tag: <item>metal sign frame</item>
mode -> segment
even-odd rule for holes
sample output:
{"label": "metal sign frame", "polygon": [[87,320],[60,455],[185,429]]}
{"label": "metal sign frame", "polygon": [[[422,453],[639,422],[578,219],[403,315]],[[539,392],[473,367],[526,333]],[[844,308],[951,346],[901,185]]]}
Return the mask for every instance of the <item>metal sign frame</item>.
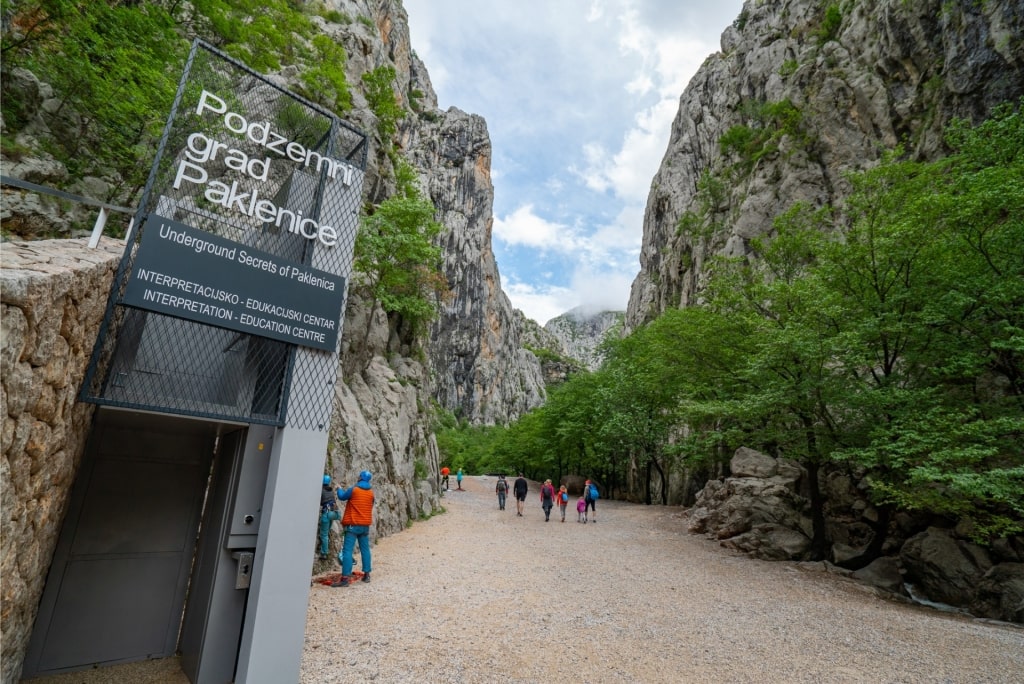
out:
{"label": "metal sign frame", "polygon": [[366,135],[328,111],[290,91],[199,39],[194,41],[133,222],[134,226],[116,273],[105,315],[79,397],[85,402],[234,421],[326,429],[322,406],[288,406],[292,384],[334,382],[335,378],[296,377],[308,364],[294,364],[298,346],[333,356],[339,351],[368,147]]}

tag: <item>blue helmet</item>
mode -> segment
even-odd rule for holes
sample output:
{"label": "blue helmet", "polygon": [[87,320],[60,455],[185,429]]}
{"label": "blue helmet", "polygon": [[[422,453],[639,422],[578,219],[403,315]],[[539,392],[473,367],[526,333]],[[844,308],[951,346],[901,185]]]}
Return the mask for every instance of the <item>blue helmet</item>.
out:
{"label": "blue helmet", "polygon": [[326,474],[323,477],[323,484],[328,486],[331,482],[331,476]]}
{"label": "blue helmet", "polygon": [[362,470],[359,475],[359,481],[370,482],[372,476],[370,472],[366,470]]}

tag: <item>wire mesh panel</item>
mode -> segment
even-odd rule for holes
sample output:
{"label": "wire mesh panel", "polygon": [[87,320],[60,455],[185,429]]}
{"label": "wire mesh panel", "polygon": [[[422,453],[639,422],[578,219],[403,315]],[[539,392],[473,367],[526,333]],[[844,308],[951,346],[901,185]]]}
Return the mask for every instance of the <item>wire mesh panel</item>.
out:
{"label": "wire mesh panel", "polygon": [[135,219],[136,231],[131,235],[118,270],[82,392],[84,401],[180,414],[323,430],[329,421],[348,279],[350,275],[367,150],[366,136],[328,112],[291,93],[202,42],[195,41]]}

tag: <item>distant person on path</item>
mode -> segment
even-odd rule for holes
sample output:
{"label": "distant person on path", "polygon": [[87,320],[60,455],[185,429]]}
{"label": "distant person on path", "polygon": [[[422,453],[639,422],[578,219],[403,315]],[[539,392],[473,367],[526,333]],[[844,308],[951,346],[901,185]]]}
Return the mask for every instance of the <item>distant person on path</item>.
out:
{"label": "distant person on path", "polygon": [[528,491],[528,484],[522,473],[519,474],[513,485],[513,491],[517,504],[517,516],[522,517],[523,514],[524,504]]}
{"label": "distant person on path", "polygon": [[564,523],[565,519],[566,510],[568,503],[568,493],[565,485],[561,485],[557,495],[557,504],[559,507],[561,515],[561,522]]}
{"label": "distant person on path", "polygon": [[340,519],[341,515],[337,509],[335,492],[331,485],[331,476],[324,474],[323,479],[323,485],[321,495],[321,500],[319,524],[319,556],[321,560],[329,558],[329,534],[332,521]]}
{"label": "distant person on path", "polygon": [[505,506],[508,489],[508,485],[504,475],[499,475],[496,484],[495,489],[498,499],[499,510],[505,510]]}
{"label": "distant person on path", "polygon": [[353,553],[356,542],[359,544],[363,582],[369,582],[372,565],[369,535],[369,529],[372,524],[372,514],[374,502],[374,493],[370,483],[372,475],[369,471],[364,470],[359,475],[359,480],[355,486],[345,490],[338,489],[337,498],[348,503],[341,521],[345,531],[343,546],[339,558],[342,568],[342,577],[331,585],[337,587],[349,586],[352,579]]}
{"label": "distant person on path", "polygon": [[[596,485],[589,479],[585,481],[584,490],[584,495],[587,508],[589,508],[592,513],[590,522],[596,523],[596,501],[599,497],[598,491]],[[586,514],[584,517],[584,522],[588,522]]]}
{"label": "distant person on path", "polygon": [[540,490],[541,503],[545,516],[545,522],[549,521],[550,513],[554,503],[556,493],[550,479],[546,479]]}
{"label": "distant person on path", "polygon": [[444,490],[449,490],[449,481],[450,469],[446,466],[441,469],[442,482],[442,486]]}
{"label": "distant person on path", "polygon": [[456,475],[457,481],[457,490],[462,491],[461,483],[463,478],[463,472],[462,468],[459,468]]}
{"label": "distant person on path", "polygon": [[586,523],[586,515],[587,505],[585,500],[583,496],[580,496],[577,503],[576,507],[578,514],[577,523]]}

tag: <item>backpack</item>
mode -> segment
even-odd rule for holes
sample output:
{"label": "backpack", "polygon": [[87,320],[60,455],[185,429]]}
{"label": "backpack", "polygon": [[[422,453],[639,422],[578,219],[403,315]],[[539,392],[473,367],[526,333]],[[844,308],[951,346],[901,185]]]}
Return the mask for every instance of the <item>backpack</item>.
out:
{"label": "backpack", "polygon": [[562,492],[561,496],[561,500],[564,502],[567,502],[568,500],[568,496],[567,492]]}
{"label": "backpack", "polygon": [[589,496],[591,499],[596,501],[599,497],[599,493],[597,487],[592,482],[589,486]]}
{"label": "backpack", "polygon": [[505,493],[507,490],[507,482],[503,479],[499,479],[496,486],[499,493]]}

